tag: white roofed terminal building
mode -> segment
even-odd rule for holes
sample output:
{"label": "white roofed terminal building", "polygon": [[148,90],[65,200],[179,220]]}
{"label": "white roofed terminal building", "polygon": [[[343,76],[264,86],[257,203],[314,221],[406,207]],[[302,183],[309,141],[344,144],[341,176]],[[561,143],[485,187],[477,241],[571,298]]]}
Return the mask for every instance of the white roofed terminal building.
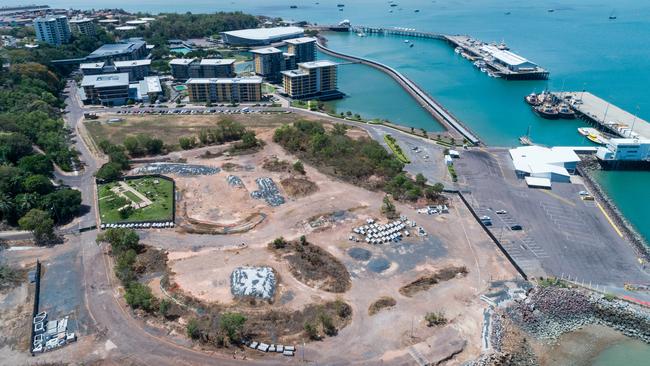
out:
{"label": "white roofed terminal building", "polygon": [[[550,187],[551,182],[570,182],[570,177],[575,171],[577,164],[580,160],[579,156],[575,153],[576,148],[568,147],[555,147],[549,148],[538,146],[524,146],[511,149],[509,151],[517,175],[521,178],[533,177],[537,183],[542,180],[546,182],[548,187]],[[586,148],[578,148],[583,151]]]}
{"label": "white roofed terminal building", "polygon": [[258,46],[267,45],[288,39],[300,37],[304,36],[304,29],[299,27],[292,26],[288,27],[283,27],[261,28],[238,30],[233,31],[221,32],[222,38],[225,44],[247,46]]}

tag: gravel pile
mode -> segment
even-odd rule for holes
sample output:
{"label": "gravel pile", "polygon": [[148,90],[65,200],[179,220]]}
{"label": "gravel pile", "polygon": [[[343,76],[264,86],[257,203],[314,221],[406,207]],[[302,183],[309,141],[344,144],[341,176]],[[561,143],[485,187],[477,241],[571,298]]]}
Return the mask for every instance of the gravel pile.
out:
{"label": "gravel pile", "polygon": [[277,186],[271,178],[264,177],[256,179],[256,182],[259,188],[260,189],[251,193],[251,197],[255,199],[264,199],[269,205],[273,207],[278,206],[285,203],[285,199],[280,194]]}
{"label": "gravel pile", "polygon": [[227,181],[230,186],[234,187],[238,187],[243,188],[244,186],[244,184],[240,177],[234,175],[230,175],[227,177]]}

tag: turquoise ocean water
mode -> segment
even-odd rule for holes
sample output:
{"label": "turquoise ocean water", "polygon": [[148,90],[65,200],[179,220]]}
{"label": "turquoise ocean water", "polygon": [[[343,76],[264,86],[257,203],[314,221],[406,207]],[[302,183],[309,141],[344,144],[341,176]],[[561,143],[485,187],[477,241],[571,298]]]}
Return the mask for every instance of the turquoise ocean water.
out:
{"label": "turquoise ocean water", "polygon": [[[349,34],[328,34],[329,46],[333,49],[371,58],[394,67],[415,81],[459,117],[490,146],[516,146],[518,137],[531,127],[533,141],[550,145],[588,145],[575,129],[583,124],[577,121],[549,121],[537,118],[523,102],[525,94],[546,88],[557,90],[587,90],[650,121],[650,101],[647,91],[650,79],[650,3],[646,0],[540,0],[533,2],[516,2],[505,0],[436,0],[432,1],[398,0],[399,6],[391,8],[387,1],[358,0],[280,1],[261,0],[233,1],[188,0],[183,3],[160,0],[125,1],[50,0],[49,4],[54,7],[92,8],[121,7],[128,11],[161,12],[203,12],[238,10],[255,14],[281,17],[291,20],[306,20],[323,24],[332,24],[348,18],[352,23],[374,26],[397,26],[450,34],[467,34],[485,41],[505,41],[513,50],[551,71],[551,79],[547,81],[510,82],[491,78],[479,72],[467,61],[457,56],[448,45],[436,40],[411,39],[416,44],[411,49],[404,44],[404,38],[372,36],[362,38]],[[350,97],[334,103],[339,112],[349,110],[370,118],[385,118],[404,125],[435,130],[440,128],[420,107],[387,76],[362,65],[340,66],[340,89]],[[650,172],[601,172],[598,179],[626,216],[646,238],[650,238],[650,223],[644,214],[650,203]],[[639,365],[646,361],[650,348],[633,343],[623,343],[610,348],[593,361],[598,365]],[[0,0],[0,5],[16,5],[16,1]],[[336,3],[346,4],[343,11],[337,10]],[[609,20],[610,13],[617,15],[617,20]]]}

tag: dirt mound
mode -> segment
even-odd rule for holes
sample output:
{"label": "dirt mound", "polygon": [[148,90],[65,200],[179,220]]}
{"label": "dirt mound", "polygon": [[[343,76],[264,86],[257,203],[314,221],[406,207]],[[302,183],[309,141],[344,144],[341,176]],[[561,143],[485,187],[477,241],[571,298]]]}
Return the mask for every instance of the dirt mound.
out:
{"label": "dirt mound", "polygon": [[381,310],[393,307],[396,305],[396,301],[393,297],[383,296],[374,302],[369,306],[368,313],[371,316],[376,314]]}
{"label": "dirt mound", "polygon": [[150,246],[146,246],[145,250],[137,256],[136,261],[134,265],[134,269],[136,273],[142,274],[147,273],[162,273],[166,271],[167,267],[167,253],[163,250],[151,247]]}
{"label": "dirt mound", "polygon": [[423,276],[412,282],[400,288],[399,291],[403,296],[411,297],[417,293],[423,291],[425,291],[442,281],[446,281],[454,278],[458,276],[463,277],[469,272],[465,266],[458,267],[454,266],[452,267],[448,267],[438,271],[430,275]]}
{"label": "dirt mound", "polygon": [[308,242],[303,237],[298,241],[292,241],[288,242],[280,238],[269,244],[268,248],[289,263],[290,269],[295,278],[311,287],[325,291],[337,293],[341,293],[347,291],[351,285],[350,275],[345,266],[335,257],[325,250]]}
{"label": "dirt mound", "polygon": [[281,180],[281,184],[286,193],[291,197],[304,197],[316,192],[318,188],[316,184],[308,179],[292,177]]}
{"label": "dirt mound", "polygon": [[269,171],[274,172],[282,172],[291,173],[293,170],[291,165],[288,161],[280,160],[276,157],[271,157],[264,161],[262,168]]}

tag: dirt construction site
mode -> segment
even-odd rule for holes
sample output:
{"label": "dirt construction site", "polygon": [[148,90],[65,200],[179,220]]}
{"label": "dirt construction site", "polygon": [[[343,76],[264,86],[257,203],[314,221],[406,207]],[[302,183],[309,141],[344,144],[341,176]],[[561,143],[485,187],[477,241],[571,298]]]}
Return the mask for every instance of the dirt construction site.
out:
{"label": "dirt construction site", "polygon": [[[352,307],[351,320],[334,336],[301,346],[297,354],[306,359],[331,364],[341,363],[392,364],[430,364],[446,360],[447,364],[458,364],[476,357],[482,351],[481,330],[485,304],[479,296],[489,289],[491,281],[514,280],[518,275],[472,217],[469,211],[456,196],[449,196],[449,212],[442,214],[430,215],[419,213],[416,205],[396,204],[405,228],[401,239],[373,245],[354,233],[354,229],[372,222],[378,226],[390,221],[381,215],[383,192],[374,192],[331,178],[305,162],[305,175],[292,170],[292,165],[297,160],[272,141],[273,129],[254,127],[258,137],[265,142],[263,148],[255,153],[231,156],[224,154],[206,155],[204,147],[200,153],[183,152],[184,163],[212,167],[210,174],[166,174],[175,180],[177,189],[177,225],[175,229],[153,230],[140,233],[143,243],[166,250],[168,254],[169,281],[186,295],[208,303],[217,303],[235,311],[247,312],[265,310],[297,311],[312,305],[341,299]],[[346,290],[334,292],[325,288],[322,281],[310,279],[291,259],[297,256],[273,251],[269,244],[279,237],[296,242],[302,237],[332,257],[346,269],[332,274],[334,281],[347,281]],[[236,296],[232,283],[233,272],[242,270],[269,269],[273,272],[272,297],[252,301]],[[256,339],[262,342],[293,342],[301,345],[306,338],[300,332],[274,339]],[[424,316],[431,312],[442,313],[448,321],[444,325],[428,326]],[[369,307],[380,298],[391,298],[391,306],[369,313]],[[167,296],[160,288],[160,277],[148,282],[157,296]],[[347,132],[354,137],[366,135],[363,130],[354,128]],[[297,179],[310,188],[301,190],[291,186]],[[252,286],[258,284],[258,279],[243,278],[242,283]],[[442,279],[438,274],[461,269]]]}

